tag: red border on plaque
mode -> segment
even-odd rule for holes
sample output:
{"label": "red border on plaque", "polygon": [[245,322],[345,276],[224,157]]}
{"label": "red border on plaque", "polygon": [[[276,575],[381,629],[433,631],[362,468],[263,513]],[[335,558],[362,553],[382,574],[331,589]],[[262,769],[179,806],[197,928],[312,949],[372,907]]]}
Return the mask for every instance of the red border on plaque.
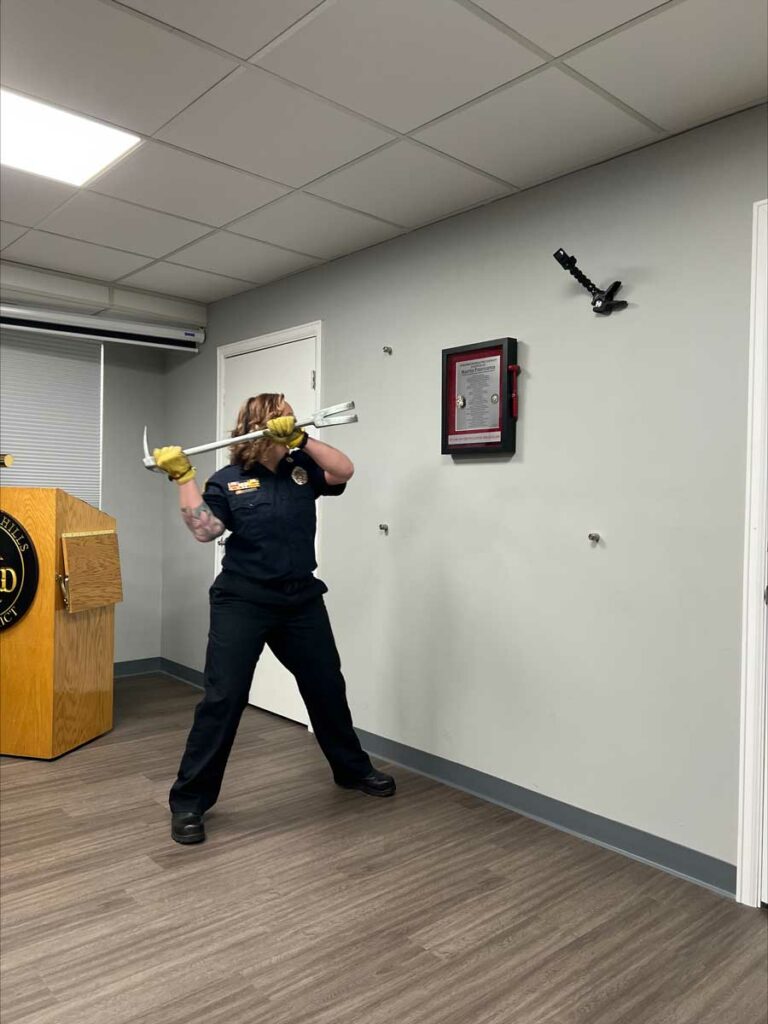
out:
{"label": "red border on plaque", "polygon": [[[483,435],[491,431],[501,431],[503,410],[501,400],[504,368],[503,350],[501,345],[477,350],[448,355],[448,385],[446,395],[446,413],[448,428],[448,437],[458,435],[468,439],[466,443],[450,445],[460,451],[466,444],[497,445],[499,441],[469,440],[475,435]],[[472,361],[499,356],[499,376],[497,392],[500,398],[497,410],[497,421],[495,425],[480,429],[474,428],[460,430],[456,428],[457,408],[457,398],[456,387],[457,365],[462,362]]]}

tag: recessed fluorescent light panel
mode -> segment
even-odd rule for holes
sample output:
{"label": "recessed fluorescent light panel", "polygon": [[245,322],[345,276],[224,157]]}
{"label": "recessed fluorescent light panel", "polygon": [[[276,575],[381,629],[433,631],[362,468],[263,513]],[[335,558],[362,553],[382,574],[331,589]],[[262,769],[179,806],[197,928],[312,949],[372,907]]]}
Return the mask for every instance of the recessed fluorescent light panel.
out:
{"label": "recessed fluorescent light panel", "polygon": [[134,135],[4,90],[0,90],[0,164],[78,186],[83,185],[105,168],[142,141]]}

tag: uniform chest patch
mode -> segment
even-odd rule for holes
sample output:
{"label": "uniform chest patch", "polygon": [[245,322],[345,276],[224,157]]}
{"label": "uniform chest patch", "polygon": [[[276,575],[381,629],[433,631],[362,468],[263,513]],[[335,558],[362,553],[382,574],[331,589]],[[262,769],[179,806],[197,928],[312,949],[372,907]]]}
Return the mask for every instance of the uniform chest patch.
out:
{"label": "uniform chest patch", "polygon": [[309,478],[306,470],[300,466],[295,466],[291,473],[291,477],[294,482],[299,485],[303,485],[307,484]]}
{"label": "uniform chest patch", "polygon": [[257,489],[262,485],[258,478],[253,478],[245,481],[232,481],[228,483],[228,490],[235,493]]}

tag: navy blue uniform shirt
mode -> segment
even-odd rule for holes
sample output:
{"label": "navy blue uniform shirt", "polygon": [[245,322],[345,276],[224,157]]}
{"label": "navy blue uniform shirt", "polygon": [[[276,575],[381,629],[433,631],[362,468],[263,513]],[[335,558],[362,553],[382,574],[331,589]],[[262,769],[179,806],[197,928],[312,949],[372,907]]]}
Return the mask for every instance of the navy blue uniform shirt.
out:
{"label": "navy blue uniform shirt", "polygon": [[315,550],[316,515],[315,502],[319,496],[342,494],[347,484],[328,485],[324,472],[304,451],[289,451],[273,472],[258,462],[247,472],[238,464],[228,466],[218,471],[208,480],[202,497],[214,515],[232,532],[226,541],[222,570],[261,582],[302,580],[311,575],[316,567]]}

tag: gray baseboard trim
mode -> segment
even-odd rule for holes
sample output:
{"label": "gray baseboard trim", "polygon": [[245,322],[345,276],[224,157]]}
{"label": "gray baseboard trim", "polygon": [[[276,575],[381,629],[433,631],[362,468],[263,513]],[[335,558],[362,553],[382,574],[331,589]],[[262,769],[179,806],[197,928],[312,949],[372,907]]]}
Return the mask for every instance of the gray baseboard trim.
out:
{"label": "gray baseboard trim", "polygon": [[114,675],[121,678],[126,677],[148,674],[155,672],[162,671],[162,660],[159,656],[154,658],[139,659],[117,662],[114,665]]}
{"label": "gray baseboard trim", "polygon": [[715,891],[723,896],[734,897],[736,889],[736,866],[665,839],[532,791],[493,776],[380,736],[358,729],[358,734],[364,746],[371,754],[561,830]]}
{"label": "gray baseboard trim", "polygon": [[165,658],[161,658],[162,666],[161,670],[166,674],[189,684],[199,689],[203,689],[203,673]]}
{"label": "gray baseboard trim", "polygon": [[[361,744],[373,755],[558,829],[732,898],[736,890],[736,866],[652,834],[573,806],[463,765],[366,731],[357,729]],[[203,673],[165,658],[156,658],[115,664],[115,677],[160,672],[198,688],[203,688]]]}
{"label": "gray baseboard trim", "polygon": [[150,674],[159,672],[180,680],[201,689],[203,688],[203,673],[162,657],[142,659],[114,663],[114,678],[120,678]]}

